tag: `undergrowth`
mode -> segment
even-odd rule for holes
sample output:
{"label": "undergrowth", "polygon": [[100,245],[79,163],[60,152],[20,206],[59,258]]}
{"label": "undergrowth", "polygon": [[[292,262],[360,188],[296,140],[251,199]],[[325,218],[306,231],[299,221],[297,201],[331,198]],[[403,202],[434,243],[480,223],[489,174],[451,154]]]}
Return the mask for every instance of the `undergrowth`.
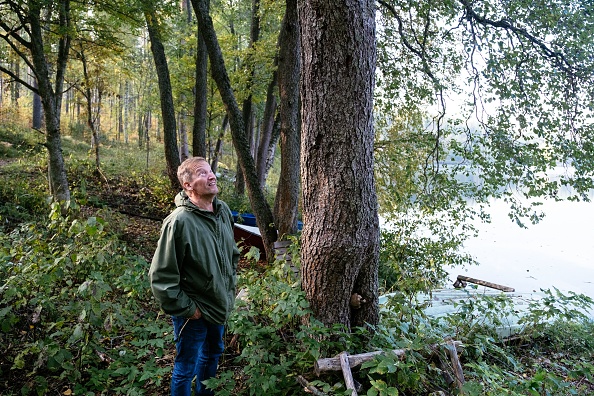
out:
{"label": "undergrowth", "polygon": [[147,263],[141,258],[129,254],[114,234],[110,233],[104,220],[98,217],[80,218],[73,204],[67,217],[63,217],[58,204],[53,204],[48,218],[44,221],[24,223],[8,234],[0,233],[0,277],[3,281],[0,290],[0,344],[4,347],[0,359],[0,386],[3,395],[86,394],[145,394],[148,389],[158,387],[168,368],[159,366],[158,359],[163,358],[168,329],[167,323],[155,319],[159,313],[152,304],[147,277]]}
{"label": "undergrowth", "polygon": [[[342,326],[325,327],[313,317],[298,280],[279,262],[264,270],[256,262],[246,266],[239,276],[240,298],[229,322],[226,349],[217,378],[207,381],[218,395],[303,395],[303,381],[325,395],[349,395],[341,370],[312,373],[319,359],[331,358],[343,352],[353,355],[375,351],[377,356],[352,369],[360,394],[373,395],[587,395],[594,394],[594,323],[582,313],[594,306],[589,297],[544,289],[529,305],[515,335],[502,337],[496,329],[505,324],[502,319],[519,310],[505,295],[483,296],[477,294],[456,304],[454,313],[443,318],[427,315],[428,300],[418,300],[415,293],[438,280],[431,267],[418,260],[404,269],[399,247],[384,246],[381,283],[388,290],[398,289],[381,306],[381,322],[372,329],[357,328],[348,333]],[[27,156],[15,157],[1,167],[0,200],[0,394],[7,396],[56,394],[71,395],[167,395],[173,355],[171,326],[152,299],[147,279],[148,263],[130,250],[118,235],[125,220],[108,209],[109,192],[129,187],[138,194],[134,198],[156,209],[169,206],[171,195],[164,177],[149,164],[144,170],[123,167],[116,161],[105,168],[105,179],[89,177],[93,169],[92,161],[86,156],[69,156],[69,178],[73,185],[73,200],[66,214],[55,204],[48,204],[44,192],[46,162],[34,136],[6,146],[10,150],[20,144]],[[465,383],[458,383],[445,345],[456,340]],[[78,203],[102,209],[97,212],[83,214]],[[299,264],[298,240],[293,241],[293,263]],[[221,177],[221,188],[230,190],[232,181]],[[237,197],[237,208],[248,207]],[[6,142],[10,134],[0,136]]]}

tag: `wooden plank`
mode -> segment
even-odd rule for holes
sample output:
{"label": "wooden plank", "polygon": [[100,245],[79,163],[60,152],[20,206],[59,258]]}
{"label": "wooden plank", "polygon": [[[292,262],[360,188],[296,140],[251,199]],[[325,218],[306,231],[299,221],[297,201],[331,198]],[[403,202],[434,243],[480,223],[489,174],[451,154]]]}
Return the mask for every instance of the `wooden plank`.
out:
{"label": "wooden plank", "polygon": [[516,290],[510,287],[497,284],[461,275],[458,275],[457,280],[454,286],[460,285],[460,282],[468,282],[488,287],[506,292],[513,292]]}
{"label": "wooden plank", "polygon": [[290,270],[295,278],[299,278],[299,270],[293,265],[292,261],[292,257],[289,252],[289,248],[292,242],[284,240],[286,241],[278,241],[274,242],[275,261],[279,261],[284,262],[285,268],[286,270]]}
{"label": "wooden plank", "polygon": [[347,390],[350,389],[352,390],[351,396],[358,396],[354,380],[352,374],[350,366],[349,357],[346,350],[339,355],[340,363],[344,378]]}

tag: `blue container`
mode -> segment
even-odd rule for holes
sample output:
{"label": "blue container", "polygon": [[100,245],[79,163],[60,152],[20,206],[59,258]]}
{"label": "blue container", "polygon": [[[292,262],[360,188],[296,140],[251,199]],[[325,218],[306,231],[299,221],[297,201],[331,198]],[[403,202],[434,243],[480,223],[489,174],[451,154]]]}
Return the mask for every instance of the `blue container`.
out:
{"label": "blue container", "polygon": [[298,230],[301,231],[303,227],[303,223],[300,221],[297,222]]}
{"label": "blue container", "polygon": [[253,227],[257,226],[256,224],[256,220],[255,215],[254,215],[250,213],[243,213],[239,215],[239,223],[248,226],[253,226]]}
{"label": "blue container", "polygon": [[231,210],[231,211],[233,218],[234,222],[237,223],[238,221],[238,217],[239,213],[237,211]]}

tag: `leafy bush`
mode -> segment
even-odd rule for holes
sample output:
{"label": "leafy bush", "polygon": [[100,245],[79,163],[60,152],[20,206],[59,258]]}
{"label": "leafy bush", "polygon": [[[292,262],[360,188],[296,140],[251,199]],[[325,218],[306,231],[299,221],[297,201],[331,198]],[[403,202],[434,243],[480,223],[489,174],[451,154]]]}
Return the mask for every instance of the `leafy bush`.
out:
{"label": "leafy bush", "polygon": [[115,236],[108,234],[104,220],[97,217],[79,218],[73,208],[68,217],[62,217],[59,205],[54,202],[48,221],[24,224],[9,234],[0,233],[0,279],[5,280],[0,289],[0,342],[5,348],[0,359],[0,375],[3,379],[2,386],[24,395],[58,393],[70,390],[77,394],[94,394],[109,389],[118,394],[143,394],[152,386],[158,386],[169,369],[160,367],[155,360],[163,356],[168,324],[155,319],[157,310],[152,306],[146,273],[148,265],[142,258],[128,255]]}
{"label": "leafy bush", "polygon": [[287,395],[299,393],[301,387],[296,380],[296,376],[311,372],[315,362],[318,358],[344,351],[360,350],[360,337],[355,333],[348,333],[341,326],[327,327],[313,318],[303,291],[298,287],[299,283],[293,283],[281,263],[277,262],[275,267],[262,274],[250,270],[242,274],[239,282],[243,290],[243,298],[238,301],[236,308],[229,321],[229,332],[238,338],[238,353],[233,360],[232,367],[239,369],[222,372],[218,378],[207,381],[209,387],[216,389],[216,395]]}

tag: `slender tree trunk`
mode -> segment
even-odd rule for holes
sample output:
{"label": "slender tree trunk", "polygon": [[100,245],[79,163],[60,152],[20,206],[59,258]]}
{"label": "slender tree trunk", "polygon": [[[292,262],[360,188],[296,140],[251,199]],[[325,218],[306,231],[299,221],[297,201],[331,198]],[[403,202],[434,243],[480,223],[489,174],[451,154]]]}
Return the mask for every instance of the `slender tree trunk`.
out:
{"label": "slender tree trunk", "polygon": [[167,172],[172,188],[176,190],[180,188],[179,182],[177,178],[177,169],[180,164],[180,159],[177,146],[176,125],[176,120],[170,78],[166,57],[160,34],[160,28],[153,5],[148,2],[144,2],[145,16],[151,44],[151,50],[155,63],[158,80],[159,90],[164,132],[164,144]]}
{"label": "slender tree trunk", "polygon": [[202,34],[208,50],[212,75],[218,87],[229,118],[233,143],[238,156],[238,160],[245,175],[248,195],[260,231],[263,239],[268,260],[274,260],[273,245],[277,238],[277,231],[274,226],[272,212],[267,202],[263,191],[259,187],[254,160],[249,149],[250,145],[246,135],[241,112],[232,90],[222,54],[208,9],[205,5],[206,0],[192,0],[193,7],[199,24],[203,27]]}
{"label": "slender tree trunk", "polygon": [[227,127],[229,118],[227,114],[224,117],[221,128],[221,131],[217,140],[217,141],[213,155],[213,158],[211,162],[211,168],[215,173],[218,167],[219,156],[221,152],[222,148],[222,144],[225,131]]}
{"label": "slender tree trunk", "polygon": [[[277,113],[273,123],[271,136],[270,141],[268,146],[268,150],[266,155],[267,159],[265,166],[265,180],[269,172],[272,168],[274,164],[275,153],[276,151],[276,147],[279,141],[280,133],[280,114]],[[296,185],[300,184],[299,183],[299,170],[297,166],[296,175],[297,173]],[[299,148],[297,143],[297,145],[297,151]],[[297,203],[297,200],[294,202]],[[297,112],[298,115],[298,109]]]}
{"label": "slender tree trunk", "polygon": [[126,145],[129,143],[129,131],[130,105],[130,83],[126,79],[124,86],[124,110],[123,125],[124,141]]}
{"label": "slender tree trunk", "polygon": [[100,152],[100,140],[101,142],[100,133],[100,117],[102,102],[102,92],[99,88],[97,91],[97,109],[95,113],[94,119],[92,121],[93,127],[92,131],[94,144],[94,149],[96,170],[98,171],[101,169]]}
{"label": "slender tree trunk", "polygon": [[276,223],[281,237],[297,233],[299,190],[300,123],[299,112],[300,46],[299,25],[297,11],[297,0],[286,0],[286,11],[279,37],[278,81],[280,101],[281,169],[274,210]]}
{"label": "slender tree trunk", "polygon": [[[19,106],[18,99],[19,101],[20,95],[20,84],[16,78],[14,81],[13,79],[11,93],[12,104],[15,108]],[[13,70],[15,75],[20,79],[20,62],[17,58],[13,63]]]}
{"label": "slender tree trunk", "polygon": [[[303,128],[301,154],[304,226],[302,236],[302,284],[315,315],[326,324],[340,323],[350,327],[377,323],[379,318],[378,301],[378,288],[379,226],[373,168],[373,95],[376,54],[375,49],[375,4],[373,0],[350,2],[335,0],[318,1],[306,0],[299,3],[299,13],[301,25],[302,71],[301,87]],[[352,293],[360,294],[366,301],[360,309],[352,309],[349,303]]]}
{"label": "slender tree trunk", "polygon": [[180,161],[183,161],[189,157],[189,152],[188,137],[186,124],[186,120],[184,114],[180,112],[178,115],[178,119],[180,142],[180,151],[179,155],[180,157]]}
{"label": "slender tree trunk", "polygon": [[119,85],[119,89],[117,99],[117,141],[120,142],[122,138],[124,126],[123,124],[124,120],[123,116],[123,112],[124,104],[123,106],[124,98],[124,91],[122,83],[120,79]]}
{"label": "slender tree trunk", "polygon": [[[243,122],[246,129],[246,134],[250,143],[250,149],[253,157],[254,152],[253,147],[253,137],[254,133],[253,116],[253,97],[252,93],[253,85],[253,78],[255,74],[255,67],[253,59],[249,56],[246,60],[246,65],[249,69],[248,78],[245,89],[248,94],[243,102],[242,112],[243,116]],[[260,18],[259,16],[260,0],[252,0],[251,20],[250,39],[250,47],[253,48],[259,39],[260,31]],[[235,190],[238,195],[243,195],[245,191],[245,177],[241,168],[238,163],[238,168],[236,174]]]}
{"label": "slender tree trunk", "polygon": [[[39,94],[42,99],[46,124],[46,146],[49,154],[48,167],[49,184],[50,192],[57,201],[64,202],[70,200],[70,193],[62,150],[60,124],[60,110],[64,72],[70,47],[70,38],[67,34],[59,40],[56,69],[55,90],[51,87],[50,74],[47,59],[45,55],[42,30],[40,19],[41,5],[34,1],[29,8],[30,33],[32,62],[34,66],[34,72],[37,80]],[[59,3],[60,26],[67,28],[69,24],[70,2],[66,0]]]}
{"label": "slender tree trunk", "polygon": [[272,136],[274,127],[274,123],[277,104],[275,92],[277,86],[278,74],[276,70],[275,70],[267,89],[267,98],[263,118],[263,125],[257,149],[257,154],[256,158],[258,178],[261,188],[264,189],[266,182],[269,147],[272,140]]}
{"label": "slender tree trunk", "polygon": [[[193,141],[192,151],[194,156],[199,156],[206,157],[206,130],[207,108],[207,68],[208,54],[201,32],[201,26],[198,24],[197,37],[196,72],[195,97],[194,108]],[[206,6],[209,10],[209,1],[206,1]]]}
{"label": "slender tree trunk", "polygon": [[[79,57],[83,67],[83,76],[85,84],[83,94],[86,100],[87,116],[87,122],[92,134],[92,147],[94,147],[96,171],[100,171],[100,156],[98,128],[95,121],[93,109],[93,97],[91,88],[92,84],[88,71],[88,65],[84,50],[80,50]],[[102,94],[98,93],[97,113],[99,111],[101,104],[100,99]]]}
{"label": "slender tree trunk", "polygon": [[[34,129],[40,130],[42,127],[42,123],[43,115],[41,97],[35,92],[33,92],[32,127]],[[37,79],[33,76],[33,84],[34,88],[38,88]]]}

